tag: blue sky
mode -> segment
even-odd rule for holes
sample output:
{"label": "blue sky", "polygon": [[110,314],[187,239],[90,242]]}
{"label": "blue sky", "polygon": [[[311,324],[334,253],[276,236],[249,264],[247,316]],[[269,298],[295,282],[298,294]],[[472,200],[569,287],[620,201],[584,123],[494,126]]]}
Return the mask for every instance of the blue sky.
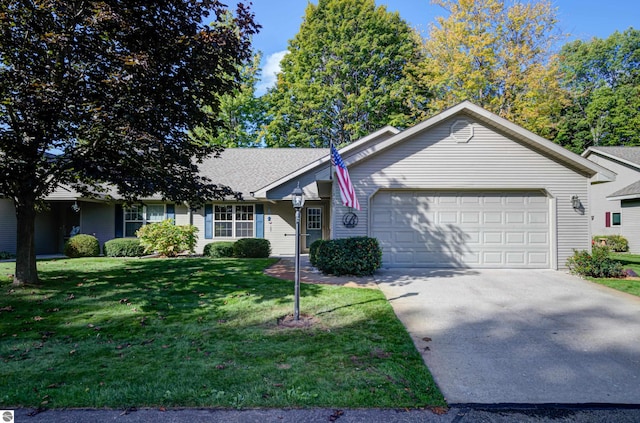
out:
{"label": "blue sky", "polygon": [[[631,27],[640,30],[640,0],[552,0],[552,4],[557,8],[557,16],[559,20],[559,28],[565,33],[570,34],[569,40],[576,39],[589,39],[595,37],[605,38],[616,30],[622,31]],[[262,26],[261,32],[254,38],[254,48],[263,52],[262,70],[263,78],[257,89],[257,95],[263,94],[267,87],[273,84],[275,72],[279,69],[278,63],[285,53],[289,41],[298,32],[308,0],[253,0],[252,9],[255,13],[256,19]],[[376,5],[385,5],[389,11],[397,11],[413,27],[423,34],[427,34],[428,25],[435,21],[435,17],[445,15],[444,9],[431,4],[430,0],[376,0]]]}

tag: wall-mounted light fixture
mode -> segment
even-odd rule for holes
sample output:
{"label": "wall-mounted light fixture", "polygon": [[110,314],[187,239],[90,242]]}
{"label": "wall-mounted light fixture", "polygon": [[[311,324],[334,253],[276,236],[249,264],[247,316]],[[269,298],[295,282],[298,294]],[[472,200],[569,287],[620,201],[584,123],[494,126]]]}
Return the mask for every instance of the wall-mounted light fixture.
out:
{"label": "wall-mounted light fixture", "polygon": [[571,198],[571,203],[573,208],[576,209],[580,209],[581,207],[581,202],[578,196],[577,195],[573,195]]}
{"label": "wall-mounted light fixture", "polygon": [[77,201],[74,201],[74,204],[71,205],[72,210],[76,213],[78,213],[80,211],[80,207],[77,203]]}

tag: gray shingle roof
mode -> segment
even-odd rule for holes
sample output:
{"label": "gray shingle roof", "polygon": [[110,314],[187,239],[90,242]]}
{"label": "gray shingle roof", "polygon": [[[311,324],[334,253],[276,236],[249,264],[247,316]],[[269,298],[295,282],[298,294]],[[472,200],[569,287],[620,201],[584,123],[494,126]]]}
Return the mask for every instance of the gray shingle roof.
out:
{"label": "gray shingle roof", "polygon": [[329,149],[299,148],[226,148],[219,158],[208,158],[200,166],[200,173],[209,178],[215,183],[227,185],[236,191],[242,192],[245,198],[250,197],[250,193],[292,173],[302,167],[321,158],[329,155]]}
{"label": "gray shingle roof", "polygon": [[606,198],[622,197],[635,196],[640,197],[640,180],[629,185],[613,193]]}
{"label": "gray shingle roof", "polygon": [[598,146],[596,147],[591,147],[591,151],[600,152],[610,155],[634,164],[640,166],[640,147],[634,147],[614,146],[604,147]]}

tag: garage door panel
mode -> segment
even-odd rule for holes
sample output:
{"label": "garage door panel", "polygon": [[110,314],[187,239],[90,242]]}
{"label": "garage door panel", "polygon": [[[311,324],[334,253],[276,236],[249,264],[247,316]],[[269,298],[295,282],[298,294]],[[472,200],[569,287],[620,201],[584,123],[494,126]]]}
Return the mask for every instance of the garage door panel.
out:
{"label": "garage door panel", "polygon": [[525,264],[526,262],[526,252],[522,251],[509,251],[505,253],[506,261],[506,263],[511,266],[520,266]]}
{"label": "garage door panel", "polygon": [[528,223],[533,224],[549,225],[548,224],[548,212],[544,211],[540,211],[538,212],[529,212],[528,215]]}
{"label": "garage door panel", "polygon": [[400,267],[457,267],[461,266],[478,267],[549,268],[550,264],[549,208],[547,198],[539,192],[501,193],[495,192],[449,192],[409,191],[389,192],[383,191],[375,195],[372,204],[373,225],[371,234],[379,239],[383,250],[383,260],[386,265]]}
{"label": "garage door panel", "polygon": [[516,212],[512,211],[513,212],[506,212],[505,215],[505,223],[508,224],[521,224],[525,222],[525,212],[521,211]]}
{"label": "garage door panel", "polygon": [[444,211],[440,213],[439,212],[438,223],[443,224],[453,224],[458,223],[458,213],[454,211]]}
{"label": "garage door panel", "polygon": [[523,232],[514,232],[508,231],[510,232],[506,232],[506,244],[509,245],[523,245],[527,242],[525,242],[526,238],[526,234]]}
{"label": "garage door panel", "polygon": [[548,233],[544,232],[532,232],[528,233],[528,243],[531,244],[544,245],[548,245]]}
{"label": "garage door panel", "polygon": [[484,212],[483,215],[483,222],[486,224],[501,224],[502,222],[502,212],[497,211],[490,211],[488,212]]}
{"label": "garage door panel", "polygon": [[476,224],[480,223],[480,213],[476,211],[472,212],[468,212],[462,211],[461,214],[461,223],[466,224]]}
{"label": "garage door panel", "polygon": [[483,263],[490,266],[496,266],[501,267],[504,263],[503,256],[502,252],[496,251],[485,251],[482,253]]}
{"label": "garage door panel", "polygon": [[549,262],[549,253],[547,252],[530,252],[528,255],[528,262],[531,264],[536,265],[540,265],[540,267],[549,267],[550,263]]}
{"label": "garage door panel", "polygon": [[502,237],[503,233],[501,232],[484,232],[483,236],[483,240],[484,244],[502,244]]}

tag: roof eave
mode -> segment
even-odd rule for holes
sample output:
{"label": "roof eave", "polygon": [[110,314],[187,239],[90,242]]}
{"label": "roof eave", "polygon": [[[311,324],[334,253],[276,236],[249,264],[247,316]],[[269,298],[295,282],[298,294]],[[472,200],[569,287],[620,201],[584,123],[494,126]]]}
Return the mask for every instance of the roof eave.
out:
{"label": "roof eave", "polygon": [[596,147],[590,147],[582,153],[581,156],[587,158],[590,154],[594,153],[615,161],[619,162],[632,167],[640,171],[640,166],[636,163],[619,157],[613,154],[605,152],[601,150]]}

